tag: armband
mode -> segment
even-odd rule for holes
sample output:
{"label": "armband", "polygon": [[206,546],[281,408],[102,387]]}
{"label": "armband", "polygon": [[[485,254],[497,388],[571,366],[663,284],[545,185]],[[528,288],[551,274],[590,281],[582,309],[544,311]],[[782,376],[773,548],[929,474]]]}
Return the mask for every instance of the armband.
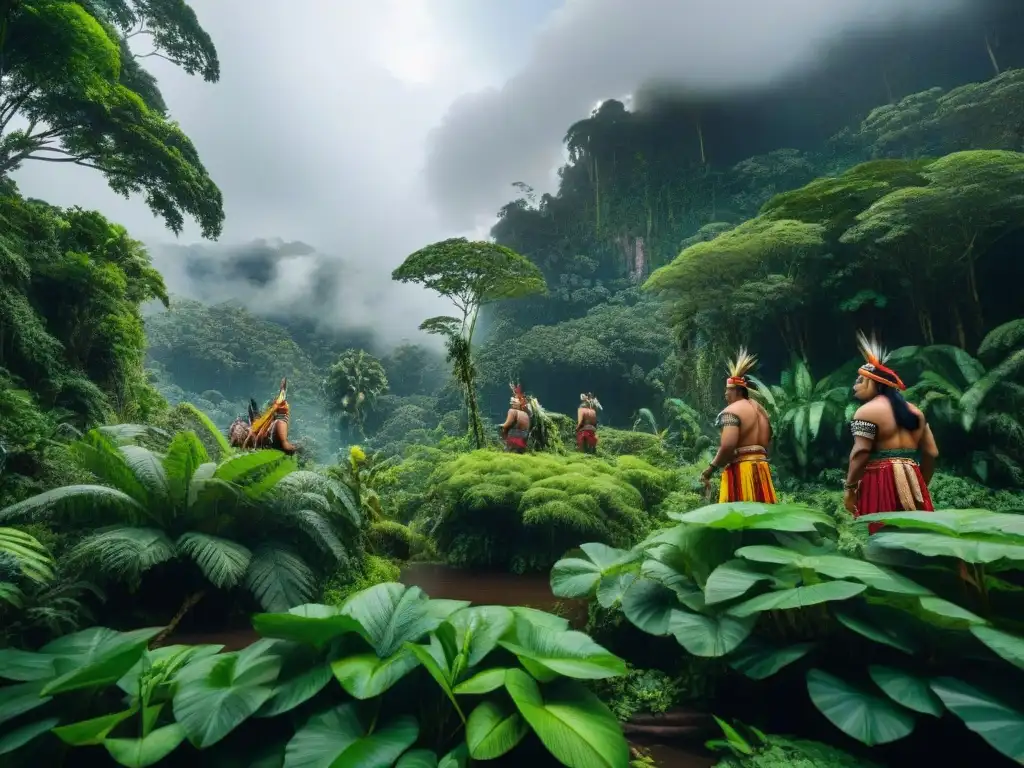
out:
{"label": "armband", "polygon": [[741,423],[739,417],[732,413],[723,411],[718,416],[716,420],[716,426],[722,428],[731,426],[740,427]]}
{"label": "armband", "polygon": [[876,437],[877,433],[877,425],[860,419],[851,421],[850,426],[851,433],[855,437],[864,437],[873,441]]}

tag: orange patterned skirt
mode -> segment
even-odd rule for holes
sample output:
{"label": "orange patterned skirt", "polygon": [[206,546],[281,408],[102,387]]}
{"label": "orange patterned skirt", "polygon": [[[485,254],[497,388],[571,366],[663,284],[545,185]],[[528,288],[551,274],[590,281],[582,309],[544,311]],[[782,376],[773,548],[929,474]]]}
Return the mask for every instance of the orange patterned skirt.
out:
{"label": "orange patterned skirt", "polygon": [[766,451],[762,446],[747,446],[737,449],[737,456],[722,472],[718,503],[744,501],[775,504],[777,500]]}

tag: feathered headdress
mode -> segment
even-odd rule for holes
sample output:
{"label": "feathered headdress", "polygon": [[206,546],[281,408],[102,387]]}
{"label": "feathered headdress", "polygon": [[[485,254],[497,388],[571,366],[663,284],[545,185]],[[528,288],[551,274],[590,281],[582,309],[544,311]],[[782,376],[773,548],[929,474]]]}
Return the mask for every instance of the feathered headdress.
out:
{"label": "feathered headdress", "polygon": [[866,362],[858,369],[859,374],[880,384],[895,387],[902,391],[907,388],[895,371],[884,365],[889,356],[887,351],[883,348],[874,335],[869,339],[863,332],[857,331],[857,343],[859,350]]}
{"label": "feathered headdress", "polygon": [[[282,379],[279,393],[275,399],[270,403],[264,413],[254,420],[251,426],[251,433],[259,438],[264,437],[269,430],[276,414],[281,413],[287,414],[290,409],[286,399],[287,389],[287,379]],[[250,405],[250,414],[252,411],[252,407],[254,404],[251,400]]]}
{"label": "feathered headdress", "polygon": [[603,409],[598,399],[591,393],[582,393],[580,396],[580,401],[581,407],[590,408],[597,410],[603,410]]}
{"label": "feathered headdress", "polygon": [[527,410],[528,401],[520,385],[510,383],[510,388],[513,394],[510,400],[510,405],[521,410]]}
{"label": "feathered headdress", "polygon": [[736,357],[728,365],[728,369],[727,387],[738,387],[749,388],[750,385],[745,376],[753,368],[757,361],[757,358],[748,352],[745,347],[741,347],[738,352]]}

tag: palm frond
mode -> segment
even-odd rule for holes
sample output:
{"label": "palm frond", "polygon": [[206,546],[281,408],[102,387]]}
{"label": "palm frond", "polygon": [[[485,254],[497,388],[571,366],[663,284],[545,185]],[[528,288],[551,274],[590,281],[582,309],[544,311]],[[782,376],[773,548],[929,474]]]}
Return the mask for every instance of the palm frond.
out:
{"label": "palm frond", "polygon": [[273,465],[280,464],[286,457],[284,453],[276,450],[262,450],[235,455],[218,465],[215,477],[226,482],[239,483],[245,483],[251,476],[263,474]]}
{"label": "palm frond", "polygon": [[245,577],[245,584],[266,611],[277,612],[287,611],[289,608],[309,602],[313,598],[315,582],[314,574],[302,559],[289,550],[268,545],[260,548],[255,552]]}
{"label": "palm frond", "polygon": [[192,559],[206,578],[216,587],[228,590],[238,585],[244,577],[252,559],[252,554],[249,549],[238,543],[227,539],[197,532],[189,532],[181,536],[177,542],[177,550]]}
{"label": "palm frond", "polygon": [[272,494],[279,483],[298,469],[298,461],[293,457],[286,457],[268,471],[257,478],[247,479],[244,483],[240,483],[246,495],[254,501],[259,501]]}
{"label": "palm frond", "polygon": [[170,434],[166,431],[151,425],[125,423],[121,424],[106,425],[95,428],[99,432],[119,446],[133,443],[141,437],[148,436],[155,436],[166,439],[170,439]]}
{"label": "palm frond", "polygon": [[[297,509],[280,509],[276,519],[284,525],[290,525],[302,531],[318,548],[332,556],[338,564],[345,565],[348,561],[348,553],[324,513],[310,508],[301,508]],[[324,497],[320,496],[320,500],[329,507]],[[318,496],[315,494],[303,494],[307,496]],[[326,514],[330,514],[329,508]]]}
{"label": "palm frond", "polygon": [[161,501],[167,498],[170,491],[168,477],[162,463],[162,457],[149,449],[135,445],[122,445],[120,451],[126,464],[138,481],[146,488],[151,502]]}
{"label": "palm frond", "polygon": [[221,453],[221,458],[231,456],[234,452],[234,450],[221,431],[205,413],[190,403],[184,402],[179,404],[178,408],[185,412],[202,425],[216,443]]}
{"label": "palm frond", "polygon": [[55,562],[47,549],[34,537],[22,531],[7,527],[0,527],[0,553],[7,553],[15,559],[22,574],[29,579],[42,584],[53,579]]}
{"label": "palm frond", "polygon": [[133,522],[152,517],[147,507],[122,490],[98,485],[71,485],[53,489],[21,501],[0,511],[0,522],[18,519],[46,519],[58,512],[61,516],[86,522],[96,522],[97,512],[106,513],[109,517],[126,518]]}
{"label": "palm frond", "polygon": [[102,571],[118,579],[136,584],[144,573],[155,566],[173,559],[177,554],[174,544],[163,531],[153,528],[144,528],[125,526],[117,526],[88,535],[73,548],[69,554],[71,560],[96,564]]}
{"label": "palm frond", "polygon": [[98,478],[101,483],[115,488],[130,496],[141,504],[146,504],[149,499],[148,491],[129,466],[118,445],[97,429],[89,431],[71,446],[71,451],[82,466]]}
{"label": "palm frond", "polygon": [[190,431],[183,431],[175,435],[163,459],[163,465],[167,475],[170,491],[173,499],[179,503],[184,503],[187,499],[192,478],[199,466],[210,461],[207,451],[195,434]]}
{"label": "palm frond", "polygon": [[982,376],[967,391],[962,398],[961,403],[963,414],[963,424],[966,431],[970,431],[988,394],[1001,383],[1017,375],[1024,367],[1024,348],[1015,352]]}

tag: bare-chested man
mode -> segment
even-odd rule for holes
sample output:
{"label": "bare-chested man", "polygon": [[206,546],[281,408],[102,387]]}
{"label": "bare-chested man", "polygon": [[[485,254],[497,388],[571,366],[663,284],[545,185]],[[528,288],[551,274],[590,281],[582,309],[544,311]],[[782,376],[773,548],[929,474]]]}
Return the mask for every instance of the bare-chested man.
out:
{"label": "bare-chested man", "polygon": [[774,504],[777,500],[767,456],[772,431],[767,414],[760,404],[750,399],[749,391],[752,385],[744,376],[754,365],[757,359],[741,348],[736,358],[730,365],[725,394],[728,405],[718,416],[716,423],[722,430],[719,450],[709,466],[702,474],[701,481],[709,488],[711,476],[716,469],[724,468],[719,491],[719,503],[742,501],[769,503]]}
{"label": "bare-chested man", "polygon": [[598,441],[597,430],[597,411],[602,409],[600,402],[592,393],[580,394],[580,403],[577,414],[576,435],[577,449],[585,453],[595,454]]}
{"label": "bare-chested man", "polygon": [[[887,355],[874,338],[868,340],[863,333],[858,333],[858,346],[866,362],[859,370],[853,386],[854,397],[863,404],[855,412],[851,425],[854,444],[850,455],[847,479],[844,488],[844,506],[855,516],[884,512],[907,511],[934,511],[927,485],[933,474],[938,451],[932,432],[922,412],[906,401],[900,393],[907,388],[895,372],[884,365]],[[879,523],[871,523],[868,531],[872,534],[883,526]]]}
{"label": "bare-chested man", "polygon": [[507,451],[521,454],[526,452],[530,431],[530,419],[528,401],[521,387],[517,385],[510,385],[513,393],[506,419],[501,428],[501,433],[505,441]]}

